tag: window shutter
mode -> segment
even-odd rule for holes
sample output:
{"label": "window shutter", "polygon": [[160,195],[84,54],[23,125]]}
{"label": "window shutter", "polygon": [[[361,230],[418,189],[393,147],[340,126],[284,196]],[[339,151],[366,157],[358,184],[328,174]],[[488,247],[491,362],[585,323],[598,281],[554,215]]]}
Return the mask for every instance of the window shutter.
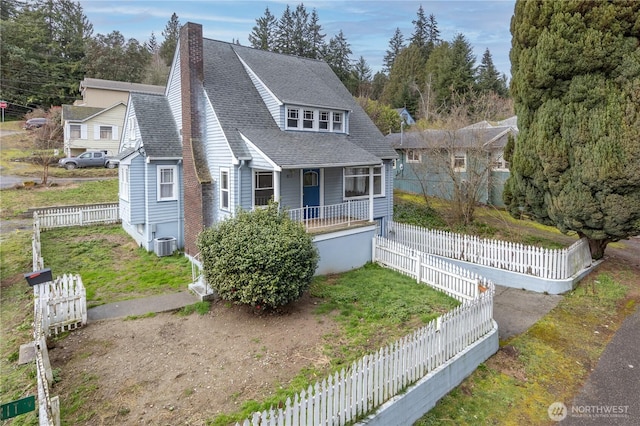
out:
{"label": "window shutter", "polygon": [[112,140],[119,140],[118,133],[118,126],[112,126]]}
{"label": "window shutter", "polygon": [[97,124],[97,123],[93,125],[93,139],[95,140],[99,140],[100,138],[100,124]]}
{"label": "window shutter", "polygon": [[85,124],[81,124],[81,139],[85,140],[88,139],[87,130],[87,125]]}

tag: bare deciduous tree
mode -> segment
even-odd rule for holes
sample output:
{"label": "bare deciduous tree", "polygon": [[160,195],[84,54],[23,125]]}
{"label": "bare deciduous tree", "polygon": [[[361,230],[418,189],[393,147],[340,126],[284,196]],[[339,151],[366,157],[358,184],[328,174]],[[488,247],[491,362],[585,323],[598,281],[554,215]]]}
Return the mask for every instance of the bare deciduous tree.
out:
{"label": "bare deciduous tree", "polygon": [[60,107],[52,107],[46,114],[47,121],[45,125],[36,130],[32,160],[36,164],[42,166],[42,185],[48,184],[49,166],[57,161],[57,150],[61,150],[63,146],[63,129],[61,121],[61,114],[62,112]]}

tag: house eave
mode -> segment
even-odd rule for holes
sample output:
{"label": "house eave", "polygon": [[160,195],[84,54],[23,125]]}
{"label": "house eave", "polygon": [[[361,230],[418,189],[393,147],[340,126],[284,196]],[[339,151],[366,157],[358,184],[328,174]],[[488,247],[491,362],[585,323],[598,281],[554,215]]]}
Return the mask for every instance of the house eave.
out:
{"label": "house eave", "polygon": [[152,161],[177,161],[182,160],[182,157],[163,157],[151,156],[147,156],[146,158],[146,162],[149,163]]}

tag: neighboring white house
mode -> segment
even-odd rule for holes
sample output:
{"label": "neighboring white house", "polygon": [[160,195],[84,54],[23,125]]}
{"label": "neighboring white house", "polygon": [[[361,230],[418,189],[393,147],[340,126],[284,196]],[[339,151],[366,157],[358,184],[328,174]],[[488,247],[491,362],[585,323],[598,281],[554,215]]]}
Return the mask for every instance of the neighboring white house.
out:
{"label": "neighboring white house", "polygon": [[109,155],[117,155],[123,126],[129,94],[133,92],[141,93],[164,94],[164,86],[157,86],[89,78],[85,78],[80,84],[80,90],[83,98],[74,102],[74,105],[62,105],[62,121],[64,133],[64,152],[66,156],[76,156],[88,150],[106,150]]}

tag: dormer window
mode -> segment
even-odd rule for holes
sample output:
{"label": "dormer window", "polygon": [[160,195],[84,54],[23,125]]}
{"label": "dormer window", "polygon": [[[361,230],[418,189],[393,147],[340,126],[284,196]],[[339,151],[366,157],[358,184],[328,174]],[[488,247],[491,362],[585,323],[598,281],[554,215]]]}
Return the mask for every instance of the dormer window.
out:
{"label": "dormer window", "polygon": [[338,112],[334,112],[333,115],[333,131],[338,132],[342,132],[343,130],[343,113]]}
{"label": "dormer window", "polygon": [[290,130],[297,130],[321,132],[329,132],[344,133],[348,127],[346,124],[347,114],[343,111],[335,111],[296,107],[286,107],[286,124],[285,129]]}
{"label": "dormer window", "polygon": [[329,126],[330,114],[328,111],[320,111],[319,124],[319,130],[325,130],[325,131],[329,130]]}
{"label": "dormer window", "polygon": [[299,109],[295,108],[289,108],[287,114],[287,127],[290,128],[299,128]]}
{"label": "dormer window", "polygon": [[306,129],[313,129],[314,125],[314,110],[306,110],[305,108],[303,115],[303,128]]}

